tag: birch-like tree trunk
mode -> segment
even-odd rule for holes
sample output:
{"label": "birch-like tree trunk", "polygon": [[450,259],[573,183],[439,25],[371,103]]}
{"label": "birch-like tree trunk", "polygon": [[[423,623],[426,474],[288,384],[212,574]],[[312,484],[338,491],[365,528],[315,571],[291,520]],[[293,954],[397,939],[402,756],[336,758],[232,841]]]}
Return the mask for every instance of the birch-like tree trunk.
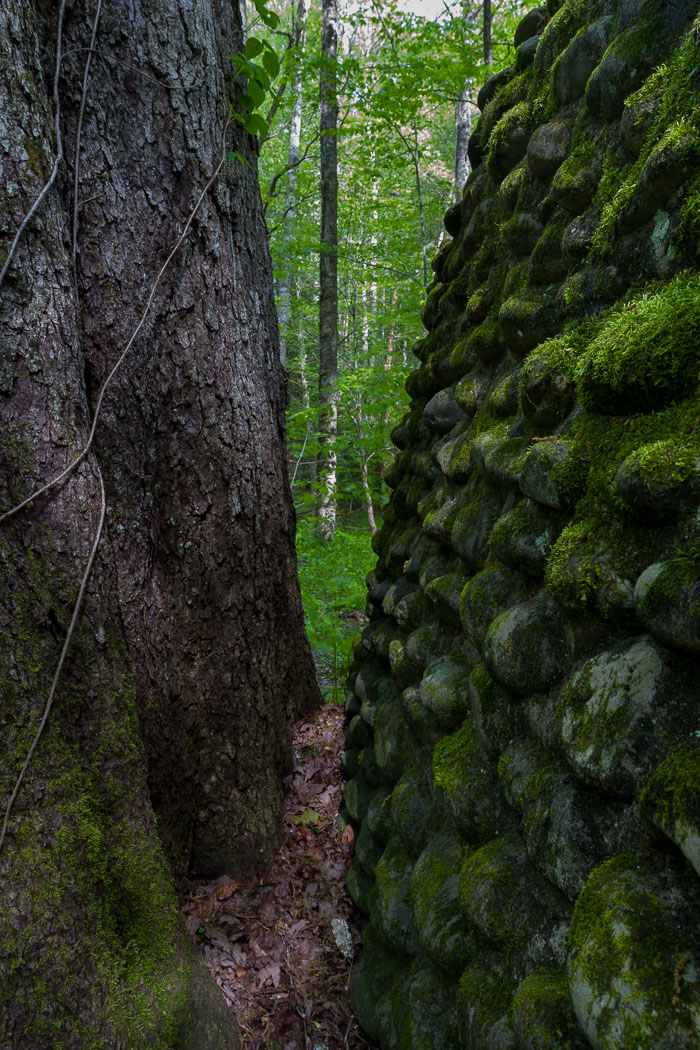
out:
{"label": "birch-like tree trunk", "polygon": [[467,153],[467,147],[472,128],[472,107],[471,98],[473,90],[473,82],[472,78],[467,78],[462,91],[457,101],[455,109],[455,161],[454,172],[456,200],[460,200],[469,172],[469,163]]}
{"label": "birch-like tree trunk", "polygon": [[321,222],[319,312],[319,392],[321,453],[318,474],[319,495],[317,504],[318,532],[325,541],[334,537],[336,520],[337,428],[338,288],[338,248],[337,215],[338,178],[337,161],[337,44],[338,14],[337,0],[323,0],[322,59],[320,80],[321,182]]}
{"label": "birch-like tree trunk", "polygon": [[[101,388],[143,317],[144,323],[105,395],[93,448],[69,478],[0,526],[0,738],[0,798],[3,812],[37,733],[100,515],[100,470],[108,492],[104,532],[51,710],[14,802],[0,852],[0,1045],[15,1050],[101,1048],[217,1050],[238,1045],[230,1012],[193,955],[177,910],[172,871],[253,875],[270,859],[279,835],[283,777],[291,762],[291,719],[317,699],[296,581],[293,516],[284,463],[284,388],[253,142],[235,122],[225,129],[231,54],[243,47],[239,6],[219,0],[133,0],[128,4],[104,4],[93,47],[94,4],[3,0],[0,17],[0,269],[17,230],[51,171],[62,140],[64,157],[55,181],[21,237],[0,291],[0,514],[62,471],[85,446]],[[73,171],[87,49],[94,47],[81,127],[76,267],[73,263]],[[155,280],[201,196],[201,203],[160,283]],[[60,15],[65,11],[57,98],[52,95]],[[230,148],[246,159],[222,170],[207,193],[204,189]]]}

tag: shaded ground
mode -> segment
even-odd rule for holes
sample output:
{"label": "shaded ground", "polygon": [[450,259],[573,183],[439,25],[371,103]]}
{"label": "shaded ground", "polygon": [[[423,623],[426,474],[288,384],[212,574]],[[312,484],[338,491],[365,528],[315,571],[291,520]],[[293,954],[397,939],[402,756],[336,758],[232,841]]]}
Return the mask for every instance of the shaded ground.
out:
{"label": "shaded ground", "polygon": [[343,747],[343,709],[338,704],[327,704],[314,721],[297,724],[295,732],[295,767],[287,781],[283,842],[272,869],[259,885],[244,886],[224,876],[211,883],[193,882],[185,910],[186,925],[205,962],[236,1014],[241,1029],[242,1043],[248,1050],[358,1050],[372,1045],[364,1037],[351,1015],[347,987],[358,938],[358,915],[344,890],[344,876],[352,854],[352,829],[342,830],[337,818],[342,793],[340,758]]}

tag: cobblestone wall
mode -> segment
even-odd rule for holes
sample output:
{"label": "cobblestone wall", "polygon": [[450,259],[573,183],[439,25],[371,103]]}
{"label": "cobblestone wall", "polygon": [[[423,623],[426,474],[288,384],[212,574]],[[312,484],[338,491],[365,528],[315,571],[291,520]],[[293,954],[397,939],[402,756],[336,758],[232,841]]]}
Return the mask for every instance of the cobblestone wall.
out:
{"label": "cobblestone wall", "polygon": [[370,621],[358,644],[347,693],[346,807],[358,834],[347,887],[369,920],[351,991],[361,1024],[384,1050],[604,1050],[700,1048],[700,397],[700,181],[698,4],[689,2],[555,0],[525,16],[516,34],[515,63],[481,88],[479,123],[468,147],[472,170],[461,202],[450,209],[422,319],[428,334],[413,348],[420,364],[407,381],[412,408],[392,436],[399,452],[387,478],[394,494],[375,548],[379,562],[368,578]]}

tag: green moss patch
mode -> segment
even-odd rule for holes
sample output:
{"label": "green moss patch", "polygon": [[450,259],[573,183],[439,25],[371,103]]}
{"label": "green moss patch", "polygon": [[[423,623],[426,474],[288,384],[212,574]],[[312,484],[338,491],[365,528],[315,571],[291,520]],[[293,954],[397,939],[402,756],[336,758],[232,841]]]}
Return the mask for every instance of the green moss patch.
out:
{"label": "green moss patch", "polygon": [[644,1050],[655,1050],[662,1046],[692,1047],[696,1044],[698,1011],[700,1007],[700,977],[697,953],[697,917],[683,916],[674,907],[676,878],[683,882],[684,875],[658,874],[637,856],[625,854],[603,864],[590,877],[576,905],[570,930],[568,973],[572,999],[579,1023],[594,1046],[640,1047]]}

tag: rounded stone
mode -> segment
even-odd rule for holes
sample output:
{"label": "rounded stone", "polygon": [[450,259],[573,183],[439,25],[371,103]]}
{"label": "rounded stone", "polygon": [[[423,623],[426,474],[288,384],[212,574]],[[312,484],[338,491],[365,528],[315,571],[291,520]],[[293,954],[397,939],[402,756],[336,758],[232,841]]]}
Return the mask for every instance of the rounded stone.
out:
{"label": "rounded stone", "polygon": [[477,106],[482,113],[486,106],[493,98],[498,90],[509,82],[515,74],[511,66],[491,76],[484,84],[479,91],[477,98]]}
{"label": "rounded stone", "polygon": [[482,568],[487,555],[489,541],[492,529],[500,513],[500,502],[491,493],[482,492],[473,496],[470,501],[459,513],[455,519],[451,535],[451,545],[463,560],[473,569],[477,570]]}
{"label": "rounded stone", "polygon": [[518,212],[506,225],[503,232],[505,242],[512,253],[520,258],[529,255],[537,243],[543,232],[543,225],[535,215],[523,210]]}
{"label": "rounded stone", "polygon": [[613,21],[612,16],[607,16],[587,26],[577,34],[560,57],[554,72],[554,95],[558,106],[564,106],[580,98],[586,87],[587,81],[600,60],[606,48]]}
{"label": "rounded stone", "polygon": [[600,213],[597,208],[591,207],[588,211],[574,219],[565,229],[562,239],[562,250],[565,257],[570,263],[577,263],[584,259],[590,249],[594,234],[600,223]]}
{"label": "rounded stone", "polygon": [[535,175],[541,179],[549,179],[560,166],[568,155],[571,138],[571,125],[560,121],[556,121],[547,125],[543,125],[536,130],[530,139],[527,148],[528,164]]}
{"label": "rounded stone", "polygon": [[538,931],[551,930],[557,920],[564,919],[566,905],[538,873],[531,863],[520,837],[513,833],[502,835],[469,855],[462,868],[459,890],[462,911],[491,944],[508,946],[511,952],[518,946],[523,956],[527,950],[527,939]]}
{"label": "rounded stone", "polygon": [[533,501],[526,499],[498,519],[492,533],[490,547],[493,555],[512,569],[538,576],[543,576],[551,549],[561,531],[561,524],[557,518],[545,512]]}
{"label": "rounded stone", "polygon": [[399,697],[397,697],[383,706],[377,716],[374,735],[374,751],[378,773],[382,781],[388,784],[396,784],[411,760],[411,752],[415,743]]}
{"label": "rounded stone", "polygon": [[440,823],[440,809],[433,796],[433,791],[426,778],[425,771],[414,766],[405,770],[394,789],[390,800],[386,802],[386,809],[390,809],[393,828],[400,837],[405,849],[417,857],[427,845]]}
{"label": "rounded stone", "polygon": [[524,463],[520,480],[521,488],[524,494],[536,502],[558,510],[566,508],[572,501],[572,497],[561,484],[561,469],[572,454],[572,446],[564,440],[557,438],[536,443],[529,453]]}
{"label": "rounded stone", "polygon": [[523,42],[518,48],[516,58],[516,73],[522,73],[532,65],[540,38],[538,34],[532,36]]}
{"label": "rounded stone", "polygon": [[506,437],[500,432],[488,431],[473,441],[471,453],[476,470],[498,488],[518,490],[524,462],[528,452],[529,437]]}
{"label": "rounded stone", "polygon": [[666,757],[655,771],[640,800],[640,808],[645,817],[678,846],[700,876],[700,728]]}
{"label": "rounded stone", "polygon": [[562,617],[555,603],[541,592],[535,600],[520,603],[499,617],[491,624],[486,637],[484,655],[487,668],[494,677],[517,694],[524,695],[548,690],[563,676],[567,667],[567,649]]}
{"label": "rounded stone", "polygon": [[638,578],[634,592],[635,607],[640,618],[654,635],[670,646],[695,655],[700,654],[700,562],[687,558],[678,558],[650,565]]}
{"label": "rounded stone", "polygon": [[386,939],[388,944],[394,951],[406,955],[416,955],[419,945],[410,907],[410,879],[414,861],[404,848],[399,836],[393,835],[376,866],[376,894],[373,918]]}
{"label": "rounded stone", "polygon": [[517,358],[521,358],[540,343],[557,332],[561,323],[560,312],[553,293],[529,291],[507,299],[500,309],[498,317],[500,327],[507,346]]}
{"label": "rounded stone", "polygon": [[667,443],[659,443],[641,448],[628,456],[618,468],[616,474],[616,488],[623,500],[634,513],[657,522],[675,521],[684,513],[692,512],[700,492],[700,455],[689,469],[687,463],[681,465],[686,469],[680,469],[678,455],[680,450],[678,441],[674,440]]}
{"label": "rounded stone", "polygon": [[499,779],[508,801],[522,817],[522,824],[528,855],[549,880],[573,902],[581,891],[589,874],[604,858],[594,818],[601,806],[592,807],[591,800],[567,769],[556,762],[553,755],[532,739],[522,737],[511,742],[501,757],[498,766]]}
{"label": "rounded stone", "polygon": [[374,837],[366,820],[362,825],[355,842],[354,855],[357,861],[363,870],[369,877],[373,878],[375,873],[377,864],[382,854],[385,844]]}
{"label": "rounded stone", "polygon": [[649,222],[697,167],[698,159],[698,150],[696,138],[690,134],[679,140],[662,141],[650,156],[644,167],[632,200],[620,218],[619,227],[622,233],[630,232]]}
{"label": "rounded stone", "polygon": [[467,415],[473,417],[484,402],[491,387],[491,380],[483,376],[465,375],[457,384],[455,390],[456,399]]}
{"label": "rounded stone", "polygon": [[697,887],[689,885],[688,870],[681,872],[669,857],[664,870],[657,870],[641,858],[628,854],[612,859],[592,873],[576,905],[569,935],[568,977],[572,1003],[581,1028],[594,1047],[672,1047],[676,1050],[696,1050],[698,1033],[697,1019],[700,1014],[700,972],[698,968],[697,919],[700,903]]}
{"label": "rounded stone", "polygon": [[609,121],[617,119],[621,115],[626,98],[640,86],[648,72],[651,64],[651,54],[644,42],[644,34],[649,32],[648,22],[629,27],[617,35],[589,79],[586,86],[586,102],[591,113],[598,115]]}
{"label": "rounded stone", "polygon": [[589,1050],[589,1045],[579,1030],[571,1003],[566,976],[562,969],[549,967],[535,971],[522,981],[514,995],[511,1008],[513,1024],[517,1039],[518,1050]]}
{"label": "rounded stone", "polygon": [[407,640],[405,646],[406,654],[413,664],[421,670],[425,668],[431,660],[438,656],[446,653],[450,645],[450,636],[443,626],[436,622],[431,624],[424,624],[413,632]]}
{"label": "rounded stone", "polygon": [[544,357],[539,357],[532,361],[528,360],[523,371],[520,391],[522,408],[526,417],[538,428],[554,428],[562,422],[572,409],[575,395],[575,383],[566,373]]}
{"label": "rounded stone", "polygon": [[426,406],[423,416],[425,424],[431,431],[441,434],[446,434],[458,423],[464,419],[464,413],[455,398],[454,388],[450,387],[435,394]]}
{"label": "rounded stone", "polygon": [[539,36],[543,29],[549,19],[549,16],[546,5],[542,5],[527,12],[519,22],[514,35],[514,46],[517,48],[525,42],[534,36]]}
{"label": "rounded stone", "polygon": [[469,698],[468,681],[472,668],[465,662],[459,661],[452,655],[442,657],[428,665],[420,685],[421,700],[427,709],[432,712],[439,724],[446,729],[454,728],[463,720],[469,709]]}
{"label": "rounded stone", "polygon": [[636,158],[640,153],[658,110],[659,99],[645,99],[637,102],[630,102],[625,105],[620,126],[620,135],[623,146],[630,155]]}
{"label": "rounded stone", "polygon": [[465,857],[465,849],[456,836],[444,833],[434,836],[416,862],[411,878],[411,899],[414,921],[422,946],[432,961],[449,977],[460,974],[479,950],[479,942],[461,914],[459,907],[459,876]]}
{"label": "rounded stone", "polygon": [[508,569],[489,568],[476,575],[467,583],[462,591],[459,604],[459,609],[462,625],[467,636],[477,648],[483,646],[488,628],[494,619],[517,601],[519,594],[518,580],[515,574]]}
{"label": "rounded stone", "polygon": [[461,202],[458,202],[448,208],[444,216],[444,222],[445,228],[451,237],[457,237],[461,228]]}
{"label": "rounded stone", "polygon": [[585,661],[573,675],[562,692],[557,711],[559,740],[570,764],[580,777],[597,787],[623,798],[632,798],[643,789],[653,770],[670,748],[698,725],[693,671],[680,659],[646,636],[632,641],[625,641]]}
{"label": "rounded stone", "polygon": [[514,825],[513,817],[499,795],[493,764],[485,760],[484,754],[471,719],[467,718],[458,731],[440,740],[433,751],[433,776],[435,785],[443,792],[447,811],[454,826],[465,841],[471,844],[479,844],[488,842]]}
{"label": "rounded stone", "polygon": [[579,215],[588,208],[597,191],[602,173],[602,162],[599,154],[595,154],[589,162],[584,164],[565,161],[558,170],[553,179],[551,189],[552,196],[563,209],[574,215]]}
{"label": "rounded stone", "polygon": [[526,154],[532,131],[532,125],[526,115],[520,116],[517,112],[512,111],[513,115],[502,136],[498,137],[490,146],[488,168],[499,178],[506,176],[522,159]]}
{"label": "rounded stone", "polygon": [[374,878],[369,877],[358,861],[354,861],[346,876],[346,887],[349,895],[354,903],[364,915],[369,916],[371,912],[375,890]]}

